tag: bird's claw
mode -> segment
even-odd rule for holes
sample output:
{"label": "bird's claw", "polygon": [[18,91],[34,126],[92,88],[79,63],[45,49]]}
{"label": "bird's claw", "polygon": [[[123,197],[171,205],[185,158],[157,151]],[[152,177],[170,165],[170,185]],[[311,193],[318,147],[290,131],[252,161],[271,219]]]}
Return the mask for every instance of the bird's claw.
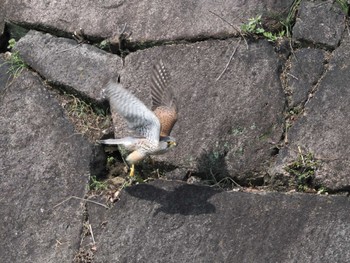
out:
{"label": "bird's claw", "polygon": [[135,169],[134,164],[132,164],[130,170],[129,176],[132,177],[134,177],[135,173]]}

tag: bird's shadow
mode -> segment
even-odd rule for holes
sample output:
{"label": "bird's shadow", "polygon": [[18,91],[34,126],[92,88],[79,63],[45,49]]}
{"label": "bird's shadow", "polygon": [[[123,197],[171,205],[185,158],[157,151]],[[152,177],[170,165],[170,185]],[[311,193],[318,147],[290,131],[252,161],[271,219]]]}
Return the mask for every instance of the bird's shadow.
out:
{"label": "bird's shadow", "polygon": [[[180,183],[176,181],[164,181],[160,180],[150,184],[140,184],[126,189],[127,193],[134,197],[151,201],[161,205],[158,209],[157,207],[155,214],[162,212],[168,214],[195,215],[216,213],[216,207],[208,200],[215,194],[223,192],[221,188],[202,185]],[[210,149],[200,156],[197,161],[197,168],[198,174],[193,174],[199,176],[204,180],[213,182],[212,184],[216,183],[225,177],[229,176],[225,161],[226,152],[215,149]],[[161,167],[167,171],[173,170],[175,166],[171,166]],[[151,169],[155,169],[154,165]]]}
{"label": "bird's shadow", "polygon": [[[137,198],[152,201],[161,205],[158,209],[157,207],[155,214],[162,212],[168,214],[194,215],[215,213],[216,210],[214,205],[209,202],[210,197],[222,191],[206,186],[199,185],[181,184],[177,183],[179,182],[164,181],[159,180],[156,184],[142,184],[127,188],[125,191],[132,196]],[[173,184],[177,184],[174,187]],[[169,187],[169,190],[165,189]]]}

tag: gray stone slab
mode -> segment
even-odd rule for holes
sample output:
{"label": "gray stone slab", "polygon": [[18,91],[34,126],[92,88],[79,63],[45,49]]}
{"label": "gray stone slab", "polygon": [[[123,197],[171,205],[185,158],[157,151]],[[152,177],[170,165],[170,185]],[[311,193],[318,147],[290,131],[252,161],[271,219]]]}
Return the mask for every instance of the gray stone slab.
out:
{"label": "gray stone slab", "polygon": [[[109,212],[109,217],[104,231],[96,237],[97,249],[94,262],[249,262],[347,262],[350,256],[350,218],[348,214],[350,203],[347,197],[270,193],[255,194],[238,192],[221,192],[205,186],[188,185],[177,182],[157,181],[150,184],[144,184],[128,188],[122,193],[121,198]],[[89,213],[90,218],[96,216]]]}
{"label": "gray stone slab", "polygon": [[122,59],[116,55],[111,54],[101,50],[93,46],[84,44],[78,45],[75,41],[68,39],[55,37],[49,34],[45,34],[35,31],[31,31],[16,44],[15,49],[18,50],[22,59],[47,80],[57,85],[61,85],[93,99],[100,100],[102,87],[113,77],[117,76],[122,66]]}
{"label": "gray stone slab", "polygon": [[335,1],[328,0],[326,1],[302,1],[299,10],[295,25],[293,29],[293,37],[297,40],[311,42],[317,44],[321,44],[335,48],[340,42],[345,26],[345,20],[346,14],[341,9],[339,4]]}
{"label": "gray stone slab", "polygon": [[320,161],[321,165],[316,172],[315,183],[335,190],[346,189],[350,189],[350,172],[349,165],[350,147],[348,143],[350,135],[350,125],[348,121],[350,118],[350,92],[349,88],[350,76],[349,70],[350,64],[350,42],[348,36],[342,43],[340,47],[335,50],[329,63],[329,67],[319,85],[313,98],[312,97],[306,105],[304,115],[298,119],[288,132],[288,139],[289,143],[288,147],[282,149],[277,160],[277,164],[272,169],[272,174],[290,175],[283,169],[289,164],[296,160],[299,151],[297,146],[300,146],[303,153],[311,152],[314,156],[314,158]]}
{"label": "gray stone slab", "polygon": [[296,50],[291,57],[290,64],[290,69],[288,70],[286,75],[287,85],[286,89],[289,96],[289,107],[292,108],[297,106],[303,103],[307,100],[309,92],[311,92],[312,89],[317,83],[325,69],[325,58],[326,52],[320,49],[306,48],[301,48],[303,49]]}
{"label": "gray stone slab", "polygon": [[[236,30],[223,19],[238,27],[249,18],[254,17],[259,14],[266,14],[274,16],[286,13],[294,0],[282,1],[267,0],[269,1],[249,0],[243,2],[239,0],[214,2],[210,1],[162,1],[134,0],[130,1],[118,0],[81,0],[72,2],[67,0],[51,2],[45,2],[38,0],[33,1],[29,4],[22,0],[7,0],[6,5],[8,12],[7,19],[18,23],[47,29],[64,31],[72,33],[80,28],[84,29],[85,34],[90,36],[107,38],[119,33],[126,23],[128,31],[133,31],[132,40],[137,42],[152,41],[159,41],[179,39],[192,39],[233,34],[237,34]],[[222,19],[210,12],[218,14]]]}
{"label": "gray stone slab", "polygon": [[[173,88],[179,104],[179,117],[172,134],[178,140],[178,147],[164,155],[155,157],[155,160],[162,161],[191,171],[203,173],[212,179],[214,174],[219,177],[232,176],[244,181],[260,179],[273,152],[273,142],[278,142],[282,134],[283,111],[285,103],[285,98],[279,77],[280,62],[271,45],[266,41],[250,44],[248,51],[243,41],[239,45],[233,59],[220,79],[216,81],[224,69],[230,57],[237,46],[238,39],[223,41],[205,41],[193,44],[187,44],[157,47],[133,53],[127,56],[125,60],[125,66],[121,75],[121,82],[150,107],[150,77],[153,64],[162,59],[171,76],[170,84]],[[121,129],[117,131],[117,136],[125,135],[126,130]],[[117,129],[121,126],[117,122]]]}
{"label": "gray stone slab", "polygon": [[10,67],[10,66],[6,60],[5,61],[4,57],[2,53],[0,56],[0,92],[6,88],[9,83],[11,77],[9,73]]}
{"label": "gray stone slab", "polygon": [[87,192],[87,185],[89,180],[92,151],[92,147],[82,136],[75,133],[72,125],[64,115],[62,108],[41,82],[40,78],[25,70],[4,90],[0,91],[0,221],[0,253],[2,262],[71,262],[79,246],[84,216],[84,208],[81,201],[73,199],[63,203],[61,202],[72,196],[84,197]]}

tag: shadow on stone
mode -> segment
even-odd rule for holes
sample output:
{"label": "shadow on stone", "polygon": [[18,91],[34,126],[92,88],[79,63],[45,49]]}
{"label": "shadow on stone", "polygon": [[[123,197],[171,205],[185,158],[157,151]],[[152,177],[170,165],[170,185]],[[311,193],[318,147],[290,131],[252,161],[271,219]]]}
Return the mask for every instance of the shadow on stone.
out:
{"label": "shadow on stone", "polygon": [[225,160],[225,156],[227,155],[227,151],[224,146],[220,147],[212,148],[206,151],[199,157],[197,166],[198,176],[203,179],[208,181],[213,184],[217,183],[221,180],[225,178],[230,176],[229,171],[228,173],[227,166]]}
{"label": "shadow on stone", "polygon": [[177,187],[172,191],[168,191],[149,184],[141,184],[134,187],[126,188],[126,192],[131,195],[137,198],[141,199],[145,199],[150,201],[155,202],[161,205],[160,207],[156,209],[154,215],[156,215],[161,212],[168,214],[195,215],[206,214],[211,214],[216,212],[215,206],[208,202],[208,198],[222,191],[220,191],[206,186],[192,185],[181,185]]}

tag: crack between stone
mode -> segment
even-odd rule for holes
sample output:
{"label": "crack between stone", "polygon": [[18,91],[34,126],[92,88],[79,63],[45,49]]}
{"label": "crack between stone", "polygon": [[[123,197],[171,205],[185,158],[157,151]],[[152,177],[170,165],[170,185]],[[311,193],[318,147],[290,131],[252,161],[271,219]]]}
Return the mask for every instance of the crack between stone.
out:
{"label": "crack between stone", "polygon": [[[224,40],[239,37],[239,34],[224,34],[212,35],[208,36],[202,35],[186,38],[169,39],[159,40],[152,40],[141,42],[140,41],[130,42],[126,39],[125,47],[120,48],[118,51],[113,51],[99,47],[102,41],[107,41],[111,40],[117,36],[113,36],[105,38],[96,36],[86,35],[84,33],[84,43],[94,46],[109,53],[115,54],[121,56],[122,58],[127,56],[129,54],[137,51],[155,47],[160,46],[187,44],[196,43],[211,40]],[[7,31],[10,31],[9,27],[12,25],[22,28],[24,31],[35,30],[44,33],[48,33],[56,37],[61,37],[70,39],[74,39],[74,33],[68,32],[47,26],[39,24],[19,23],[15,21],[5,21]]]}
{"label": "crack between stone", "polygon": [[[75,254],[72,262],[74,263],[89,262],[93,262],[94,254],[92,247],[89,248],[89,246],[88,242],[85,242],[88,237],[93,235],[89,221],[89,217],[87,203],[85,202],[83,207],[82,210],[83,216],[82,225],[80,233],[80,241],[79,245]],[[93,238],[93,242],[92,246],[96,245]],[[86,198],[87,196],[83,197]]]}
{"label": "crack between stone", "polygon": [[324,64],[323,62],[324,67],[323,71],[321,75],[317,81],[313,86],[309,92],[308,94],[308,98],[304,102],[301,107],[302,107],[302,112],[304,112],[306,105],[311,101],[318,89],[320,85],[320,84],[327,73],[329,69],[329,62],[332,56],[332,53],[328,54],[327,53],[325,57]]}
{"label": "crack between stone", "polygon": [[[280,76],[282,87],[285,93],[286,101],[284,112],[285,117],[284,126],[284,130],[280,140],[279,145],[283,148],[285,144],[288,144],[288,130],[291,128],[292,124],[290,121],[291,118],[297,118],[301,116],[305,112],[305,108],[307,104],[311,101],[318,89],[320,84],[328,71],[329,67],[329,62],[332,56],[332,53],[326,53],[325,59],[323,63],[324,64],[324,68],[322,73],[315,84],[313,84],[311,89],[308,93],[307,99],[303,102],[299,104],[292,108],[291,107],[291,98],[292,94],[290,94],[289,87],[287,79],[287,75],[291,75],[287,72],[290,71],[291,65],[291,60],[294,53],[294,49],[293,52],[288,56],[286,61],[284,65],[284,68]],[[293,109],[297,109],[299,113],[295,114],[293,111]]]}

